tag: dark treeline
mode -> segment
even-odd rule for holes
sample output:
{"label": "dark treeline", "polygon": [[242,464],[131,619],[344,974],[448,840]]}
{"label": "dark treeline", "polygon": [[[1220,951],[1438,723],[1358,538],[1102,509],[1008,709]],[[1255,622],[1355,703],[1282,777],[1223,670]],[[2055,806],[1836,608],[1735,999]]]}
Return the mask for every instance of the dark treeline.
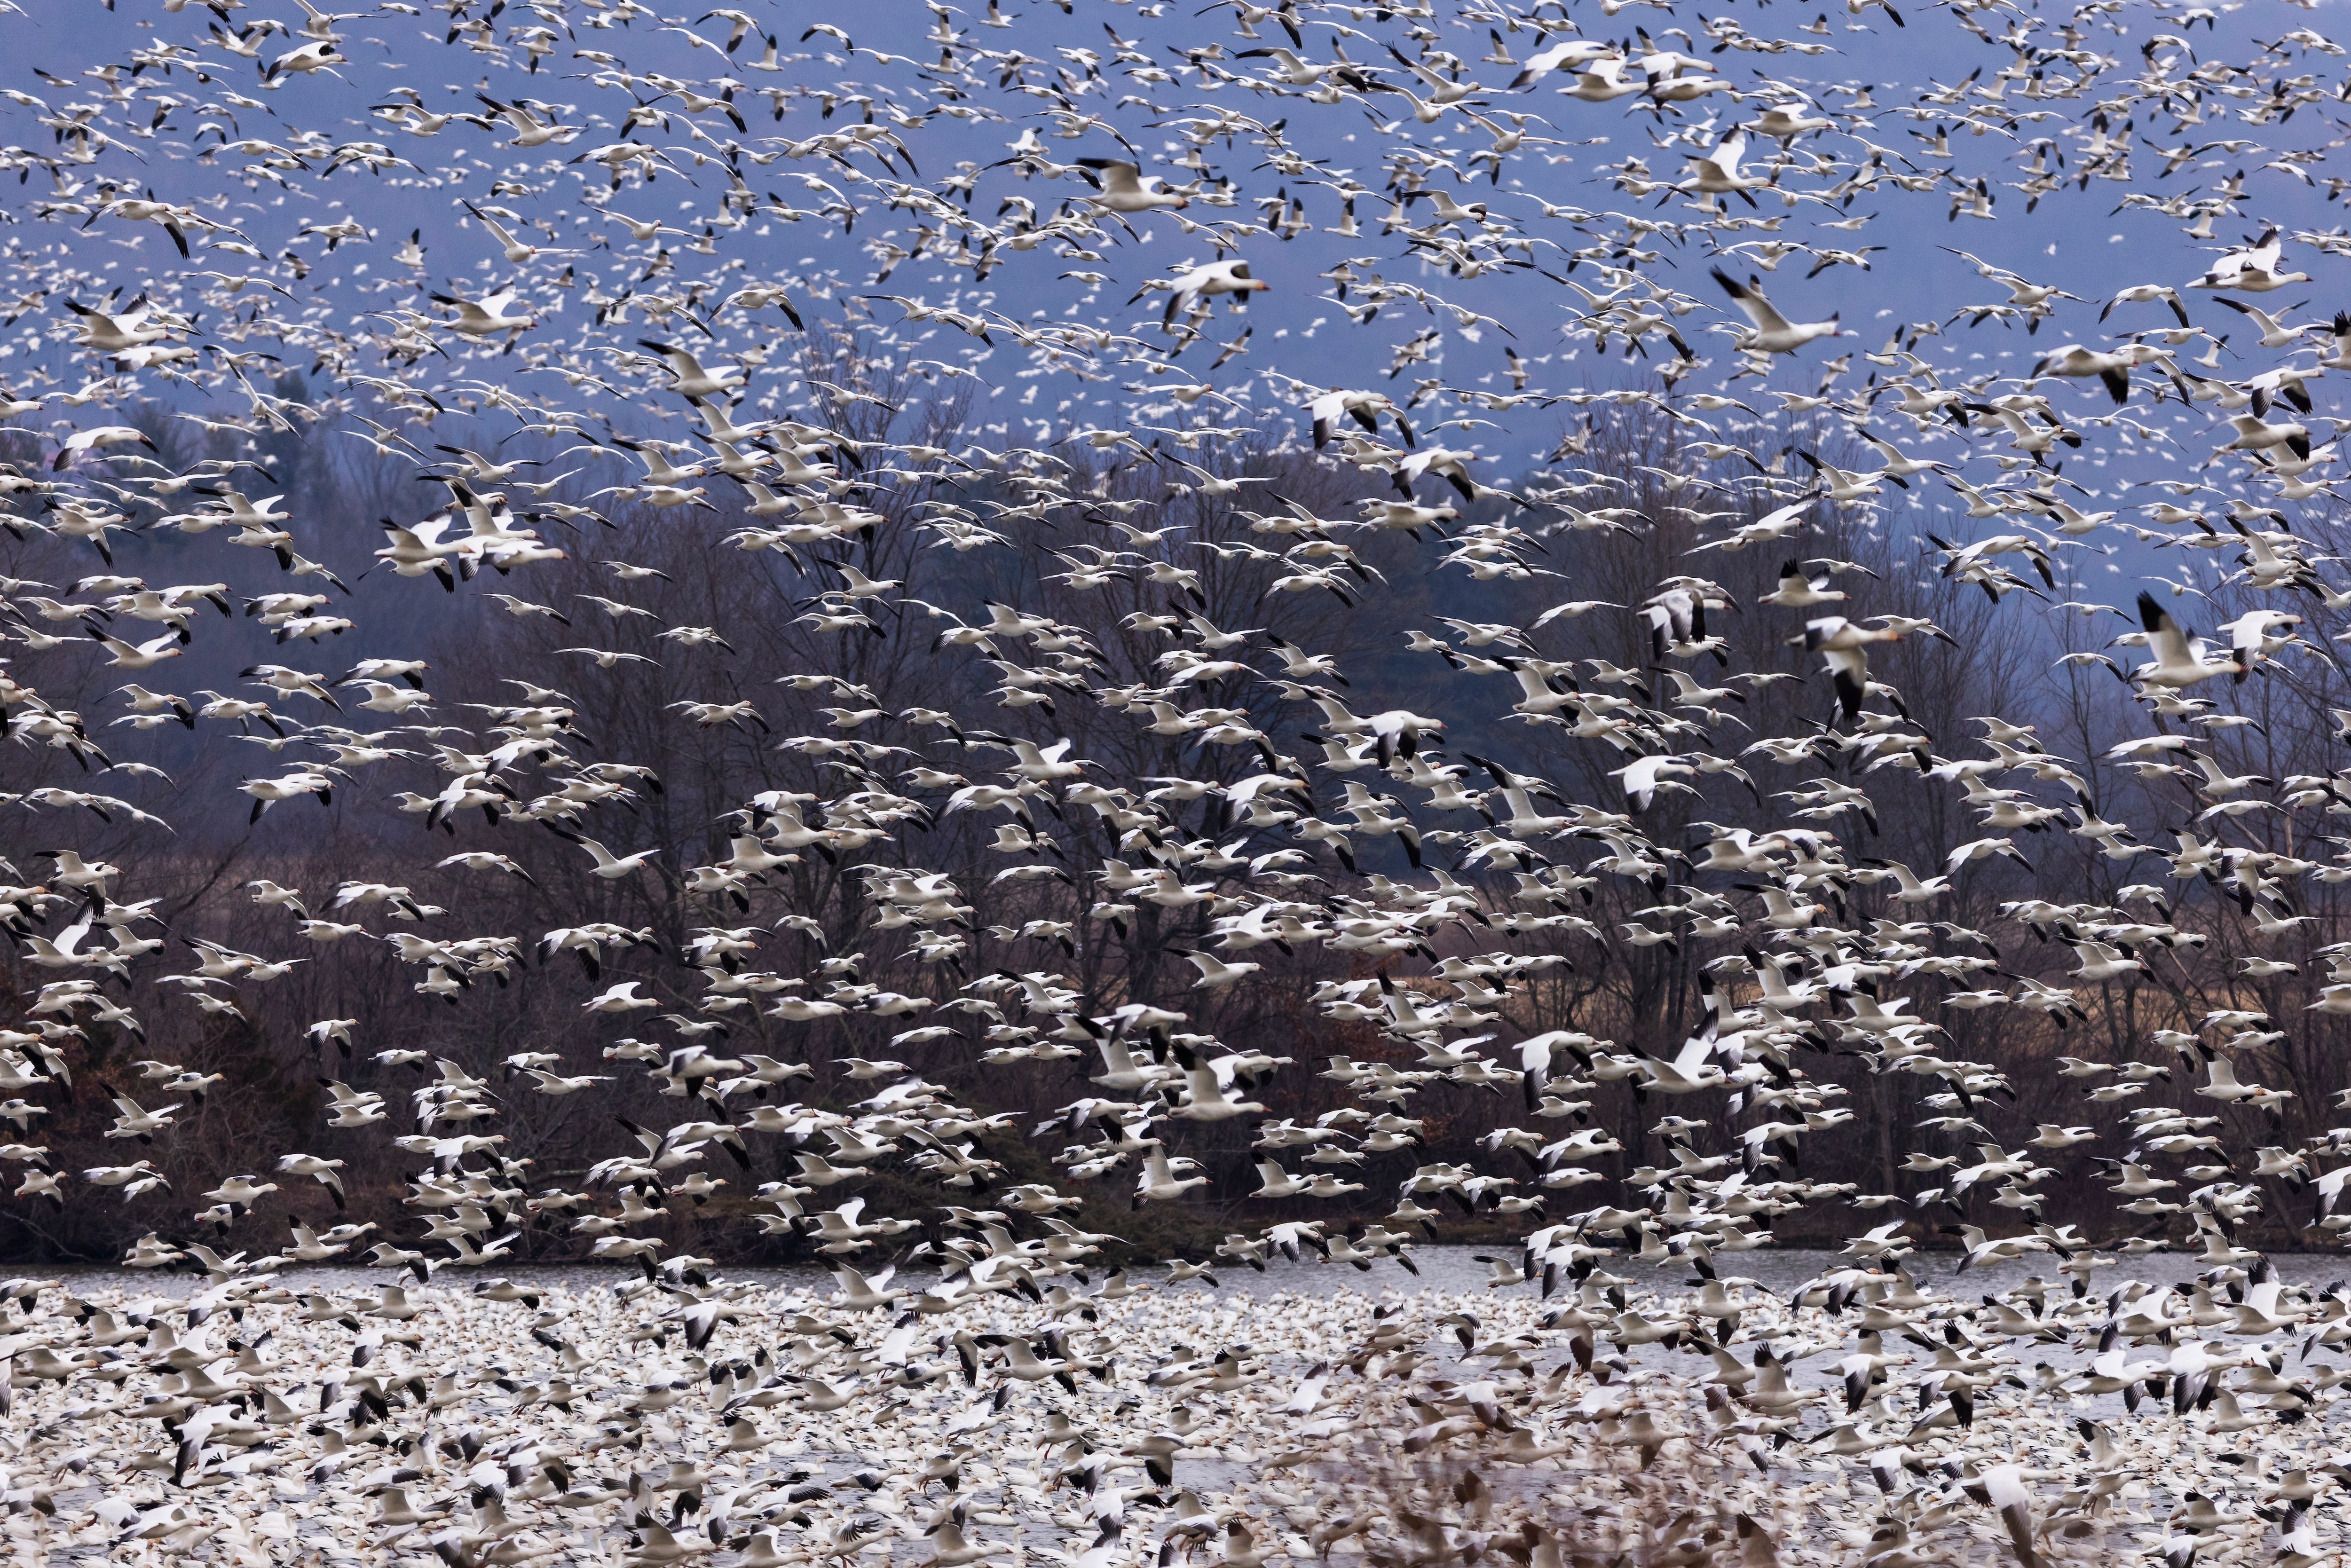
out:
{"label": "dark treeline", "polygon": [[[63,1170],[132,1157],[100,1134],[150,1060],[219,1077],[147,1155],[174,1184],[170,1196],[0,1209],[0,1252],[105,1259],[147,1229],[185,1235],[201,1190],[248,1149],[341,1156],[351,1218],[393,1227],[414,1161],[390,1142],[415,1129],[407,1097],[444,1059],[498,1084],[496,1132],[538,1186],[577,1191],[629,1121],[660,1127],[688,1113],[696,1084],[637,1071],[685,1040],[811,1069],[773,1096],[841,1108],[879,1086],[863,1063],[901,1062],[1001,1124],[973,1135],[1001,1172],[965,1187],[893,1170],[868,1185],[908,1214],[1054,1175],[1041,1124],[1096,1089],[1097,1042],[1023,1004],[1023,975],[1082,994],[1093,1014],[1145,1004],[1284,1068],[1252,1083],[1275,1116],[1365,1134],[1345,1064],[1412,1074],[1438,1061],[1343,1005],[1399,988],[1499,1040],[1580,1030],[1584,1066],[1546,1136],[1719,1114],[1720,1094],[1632,1103],[1641,1074],[1611,1062],[1673,1058],[1718,996],[1752,995],[1752,963],[1799,950],[1733,871],[1687,878],[1732,918],[1706,938],[1594,827],[1519,838],[1443,793],[1532,775],[1564,800],[1617,811],[1629,752],[1525,705],[1513,662],[1553,661],[1552,689],[1627,695],[1682,721],[1680,752],[1739,764],[1673,778],[1637,822],[1649,843],[1702,858],[1718,830],[1802,830],[1842,841],[1850,870],[1818,893],[1909,961],[1867,966],[1848,986],[1926,1022],[1897,1052],[1846,1030],[1851,995],[1813,1006],[1802,1175],[1907,1199],[1938,1186],[1938,1158],[2070,1123],[2119,1149],[2137,1096],[2086,1103],[2067,1058],[2164,1068],[2154,1099],[2183,1093],[2199,1064],[2155,1042],[2220,1009],[2246,1012],[2238,1071],[2294,1096],[2267,1109],[2202,1105],[2256,1143],[2291,1147],[2318,1130],[2346,1078],[2341,1014],[2314,1011],[2341,927],[2337,877],[2301,878],[2252,967],[2230,888],[2073,831],[2110,820],[2167,853],[2172,829],[2321,862],[2277,810],[2211,818],[2195,790],[2107,755],[2144,726],[2095,658],[2122,622],[2058,605],[2098,595],[2064,576],[2030,617],[1938,572],[1919,538],[1819,504],[1802,549],[1855,611],[1932,623],[1873,656],[1900,706],[1846,733],[1794,612],[1767,604],[1786,558],[1778,546],[1702,550],[1672,422],[1624,414],[1518,488],[1621,512],[1552,528],[1539,570],[1480,575],[1462,547],[1511,503],[1487,497],[1422,530],[1362,529],[1311,582],[1268,550],[1284,517],[1353,517],[1389,480],[1264,434],[991,459],[968,438],[968,413],[858,361],[841,434],[959,455],[841,495],[882,519],[844,538],[797,543],[726,486],[706,508],[604,503],[595,554],[646,570],[628,581],[580,559],[458,584],[356,572],[383,516],[406,522],[444,500],[323,434],[217,454],[154,410],[169,466],[245,455],[336,543],[331,564],[370,608],[365,634],[287,644],[283,661],[334,677],[361,656],[426,656],[430,707],[385,713],[274,697],[283,726],[209,718],[157,756],[170,778],[80,773],[69,751],[26,742],[0,751],[16,881],[37,882],[65,788],[115,795],[174,824],[167,850],[127,819],[77,822],[73,841],[123,866],[115,898],[150,901],[162,963],[203,938],[293,967],[141,1009],[146,1036],[88,1016],[65,1048],[75,1087],[23,1132]],[[1204,1251],[1235,1218],[1381,1216],[1416,1166],[1449,1163],[1511,1177],[1541,1208],[1477,1216],[1475,1235],[1582,1207],[1674,1154],[1655,1129],[1593,1139],[1583,1186],[1487,1135],[1524,1119],[1518,1089],[1430,1075],[1390,1106],[1408,1129],[1319,1165],[1362,1190],[1326,1203],[1259,1200],[1246,1124],[1160,1123],[1159,1134],[1214,1178],[1179,1206],[1091,1199],[1081,1220],[1155,1251]],[[2305,651],[2266,664],[2201,740],[2230,771],[2322,780],[2336,765],[2337,610],[2313,603]],[[1335,929],[1354,905],[1426,904],[1406,940],[1256,945],[1240,984],[1197,990],[1188,961],[1264,893],[1269,871]],[[802,1256],[806,1241],[746,1216],[755,1188],[794,1176],[793,1150],[769,1140],[705,1204],[672,1201],[672,1247],[733,1260]],[[1445,724],[1385,771],[1317,729],[1290,661],[1323,656],[1355,673],[1352,711],[1408,710]],[[998,778],[1009,740],[1068,741],[1086,777],[1166,800],[1189,836],[1167,836],[1099,787],[950,809],[956,788]],[[426,807],[520,708],[551,706],[611,772],[523,749],[507,765],[515,800],[434,813]],[[294,799],[248,822],[218,808],[243,779],[330,759],[302,724],[374,732],[394,756],[351,768],[326,808]],[[1719,584],[1722,658],[1658,665],[1635,607],[1679,573]],[[925,806],[748,877],[707,874],[754,828],[858,829],[861,791],[914,795]],[[2071,983],[2064,925],[2089,905],[2161,926],[2129,978]],[[1935,878],[1949,848],[1988,835],[1969,790],[2017,789],[2021,854],[1959,865],[1941,897],[1905,903],[1891,866]],[[1349,860],[1296,829],[1354,784],[1416,805],[1418,841],[1357,831]],[[1083,630],[1084,647],[973,646],[940,605],[988,602]],[[398,936],[507,939],[512,960],[425,1004],[413,992],[448,972],[403,954]],[[945,875],[964,912],[946,929],[875,920],[891,869]],[[329,1219],[326,1192],[254,1156],[280,1189],[233,1226],[234,1245],[275,1246],[287,1217]],[[2037,729],[2048,776],[1970,777],[1950,764],[1988,758],[1986,717]],[[86,548],[37,536],[7,546],[7,574],[62,588],[102,566]],[[1181,676],[1229,732],[1207,738],[1109,699]],[[95,659],[77,689],[44,682],[100,746],[125,707]],[[538,1095],[500,1064],[528,1052],[614,1081],[590,1095]],[[382,1137],[326,1134],[327,1082],[386,1097]],[[810,607],[854,575],[899,586],[868,604],[872,627],[825,630]],[[198,627],[168,689],[252,694]],[[2088,1180],[2043,1186],[2038,1218],[2105,1227],[2108,1199]],[[1216,794],[1290,755],[1312,784],[1240,810]],[[118,542],[118,568],[165,582],[184,540],[156,528]],[[1497,934],[1523,966],[1493,991],[1447,968]],[[515,1256],[574,1257],[582,1242],[551,1212],[528,1229]],[[308,917],[364,929],[314,940],[256,884],[296,890]],[[2070,988],[2069,1006],[1968,1005],[2031,980]],[[600,922],[631,934],[587,959],[544,938]],[[246,601],[292,582],[260,550],[230,591]],[[22,942],[5,962],[20,1009],[49,977]],[[574,841],[582,833],[651,869],[608,881]],[[593,453],[551,497],[585,496],[623,471]],[[1981,1195],[1917,1210],[1920,1225],[1999,1217]],[[960,1001],[947,1023],[910,1024],[890,998]],[[957,548],[1008,518],[1042,549]],[[1464,624],[1532,627],[1552,606],[1590,600],[1530,635],[1485,641]],[[655,1005],[614,1015],[586,1005],[626,979]],[[470,850],[507,856],[513,871],[420,867]],[[1847,1217],[1824,1204],[1782,1239],[1828,1238]],[[1750,519],[1774,502],[1719,489],[1704,504]],[[737,969],[782,977],[712,1012]],[[1782,761],[1750,740],[1811,735],[1817,747]],[[1241,622],[1195,626],[1202,604],[1250,606]],[[401,892],[339,907],[337,888],[373,882]],[[1104,552],[1140,553],[1155,570],[1104,571]],[[853,997],[795,1019],[776,1001]],[[1102,865],[1134,870],[1144,893],[1103,885]],[[465,886],[465,928],[434,911]],[[350,1019],[349,1048],[308,1026]],[[1824,934],[1813,967],[1850,956]]]}

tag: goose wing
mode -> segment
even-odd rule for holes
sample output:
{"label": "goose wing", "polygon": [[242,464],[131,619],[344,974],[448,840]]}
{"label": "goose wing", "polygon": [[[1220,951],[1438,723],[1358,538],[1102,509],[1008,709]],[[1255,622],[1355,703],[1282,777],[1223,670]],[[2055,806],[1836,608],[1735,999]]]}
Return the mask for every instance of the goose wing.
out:
{"label": "goose wing", "polygon": [[2173,617],[2148,593],[2141,591],[2137,602],[2143,627],[2150,638],[2150,644],[2158,663],[2167,666],[2189,664],[2195,662],[2189,649],[2186,634]]}
{"label": "goose wing", "polygon": [[1141,193],[1140,169],[1136,164],[1120,160],[1080,159],[1078,164],[1094,172],[1105,194],[1123,195]]}
{"label": "goose wing", "polygon": [[1746,315],[1759,332],[1775,332],[1788,330],[1791,324],[1776,309],[1760,289],[1750,284],[1742,284],[1717,267],[1711,269],[1711,275]]}

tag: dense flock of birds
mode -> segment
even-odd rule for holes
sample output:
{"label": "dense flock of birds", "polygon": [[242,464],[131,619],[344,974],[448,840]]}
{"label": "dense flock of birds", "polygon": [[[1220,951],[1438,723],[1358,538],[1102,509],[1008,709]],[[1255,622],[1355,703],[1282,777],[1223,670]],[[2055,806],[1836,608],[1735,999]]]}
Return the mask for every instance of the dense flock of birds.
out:
{"label": "dense flock of birds", "polygon": [[[0,1497],[11,1561],[2274,1563],[2339,1561],[2349,1462],[2324,1435],[2350,1377],[2351,1290],[2292,1285],[2256,1235],[2331,1244],[2350,1220],[2351,1128],[2265,1143],[2262,1113],[2339,1086],[2257,1082],[2244,1063],[2302,1024],[2232,988],[2297,969],[2309,890],[2351,880],[2330,769],[2278,779],[2231,769],[2245,693],[2291,706],[2324,686],[2350,589],[2324,546],[2351,316],[2302,317],[2351,238],[2264,212],[2325,210],[2344,126],[2345,51],[2287,6],[926,3],[665,16],[638,0],[14,7],[2,525],[45,575],[1,580],[1,696],[18,812],[0,892],[23,988],[0,1032],[0,1160],[26,1212],[142,1205],[150,1232],[120,1260],[196,1275],[190,1294],[26,1276],[0,1288]],[[657,966],[601,988],[572,1051],[380,1050],[378,1017],[311,1024],[326,1113],[302,1148],[244,1151],[197,1191],[156,1164],[214,1076],[156,1057],[91,1065],[162,1009],[233,1013],[328,944],[381,943],[413,976],[415,1007],[460,1007],[529,962]],[[2158,821],[2116,821],[2032,720],[2031,692],[1970,736],[1924,734],[1886,677],[1885,645],[1957,641],[1824,541],[1871,536],[2036,637],[2046,611],[2097,620],[2117,635],[2067,659],[2130,728],[2102,761],[2171,789]],[[258,833],[372,793],[423,830],[412,881],[256,882],[243,942],[162,929],[139,854],[76,847],[79,826],[131,824],[158,858],[225,807]],[[2022,1106],[2036,1135],[1996,1140],[1979,1120],[2001,1103],[2001,1064],[1953,1053],[1944,1022],[1997,1007],[2063,1021],[2192,956],[2209,924],[2252,948],[2186,1026],[2147,1041],[2157,1063],[2066,1059],[2086,1104],[2129,1103],[2126,1145]],[[705,531],[802,587],[798,622],[820,646],[913,637],[933,645],[942,706],[891,709],[844,670],[748,668],[724,625],[645,625],[631,593],[663,573],[612,550],[612,516]],[[727,854],[620,853],[628,806],[662,787],[644,759],[597,752],[596,672],[660,663],[708,691],[675,705],[675,726],[732,727],[812,767],[737,805]],[[1669,942],[1706,955],[1695,1029],[1670,1059],[1590,1029],[1529,1030],[1518,999],[1543,972]],[[671,878],[705,913],[682,952],[607,921],[485,929],[465,891],[524,874],[516,837],[551,831],[601,879]],[[831,1056],[819,1066],[729,1046],[729,1019],[888,1020],[907,1053],[948,1042],[994,1070],[1070,1062],[1083,1093],[1040,1127],[903,1062]],[[486,713],[437,705],[423,650],[384,647],[364,622],[418,599],[476,618],[556,618],[572,643]],[[1935,1114],[1902,1167],[1943,1184],[1904,1198],[1805,1177],[1806,1139],[1852,1120],[1820,1052],[1917,1077]],[[1256,1192],[1213,1256],[1112,1267],[1120,1239],[1073,1218],[1086,1194],[1196,1206],[1210,1177],[1180,1151],[1224,1124],[1256,1153]],[[1329,954],[1319,1018],[1384,1042],[1374,1060],[1281,1057],[1196,1017],[1202,999],[1246,994],[1270,955]],[[1252,1222],[1247,1206],[1355,1197],[1372,1157],[1421,1144],[1431,1085],[1488,1089],[1513,1110],[1474,1164],[1420,1163],[1377,1220]],[[498,1132],[514,1097],[588,1095],[640,1074],[674,1108],[663,1125],[627,1120],[578,1186],[549,1185]],[[2117,907],[2040,897],[2004,906],[1998,928],[1938,920],[1959,881],[2066,834],[2145,870]],[[1251,625],[1291,594],[1401,641],[1447,694],[1441,712],[1381,706],[1338,659]],[[674,1205],[746,1201],[759,1228],[815,1250],[832,1285],[731,1282],[654,1234]],[[361,448],[435,499],[385,521],[290,511],[271,453]],[[883,544],[918,538],[924,562],[1024,558],[1061,595],[1144,600],[1096,621],[878,574]],[[1737,1271],[1779,1218],[1825,1203],[1885,1219],[1785,1296]],[[1204,919],[1165,988],[1080,988],[1063,961],[1141,918]],[[803,972],[777,972],[777,934],[819,924],[787,896],[793,866],[827,863],[862,890],[862,929]],[[1489,618],[1383,614],[1368,540],[1407,539]],[[1483,1258],[1492,1290],[1408,1294],[1416,1249],[1456,1210],[1515,1239]],[[227,803],[180,791],[141,741],[235,730],[257,760]],[[353,1152],[387,1142],[411,1160],[409,1233],[334,1220]],[[1056,734],[1081,706],[1182,743],[1178,777],[1123,778]],[[1609,763],[1597,800],[1564,778],[1470,754],[1475,723],[1524,723]],[[1936,864],[1875,859],[1873,793],[1946,795],[1955,832]],[[1226,456],[1249,441],[1375,492],[1321,517]],[[111,1098],[122,1163],[69,1168],[43,1142],[43,1121],[87,1094]],[[1684,528],[1677,570],[1621,602],[1575,595],[1589,563]],[[2039,1218],[2048,1186],[2099,1179],[2137,1228],[2120,1244]],[[575,1235],[605,1284],[498,1275],[523,1228]],[[1665,502],[1579,461],[1628,423],[1662,433]],[[1659,801],[1751,792],[1765,827],[1652,836]],[[1326,1264],[1392,1292],[1220,1292],[1218,1274]],[[1866,330],[1830,304],[1841,280],[1935,298],[1925,319]],[[956,812],[992,824],[989,864],[921,864],[923,833]],[[1552,655],[1586,617],[1637,625],[1642,667]],[[1817,719],[1748,733],[1736,710],[1771,683],[1813,682]],[[219,639],[240,648],[233,691],[173,689],[173,661]],[[1353,1102],[1311,1121],[1269,1113],[1283,1074],[1320,1074]],[[1785,559],[1775,588],[1745,602],[1705,574],[1731,551]],[[1776,617],[1782,667],[1732,667],[1724,618]],[[2351,1014],[2351,942],[2316,946],[2313,1007]],[[555,562],[594,562],[608,593],[549,603],[532,586]],[[2178,1286],[2097,1276],[2119,1257],[2182,1245]],[[893,1172],[956,1201],[883,1213],[858,1184]],[[971,889],[1022,884],[1024,924],[974,929]],[[1102,645],[1154,639],[1153,679],[1116,684]],[[2017,976],[2001,945],[2070,949],[2056,979]],[[1236,542],[1201,541],[1163,502],[1246,523]],[[997,1155],[1037,1139],[1056,1175],[1017,1184]],[[1593,1113],[1600,1085],[1641,1092],[1638,1127]],[[1515,466],[1502,448],[1548,419],[1549,460]],[[1595,888],[1640,890],[1635,919],[1603,924]],[[778,683],[825,722],[771,729]],[[1070,861],[1067,824],[1093,824],[1115,852]],[[317,1285],[305,1266],[363,1264],[368,1284]],[[1931,528],[1904,513],[1929,491],[1957,498]]]}

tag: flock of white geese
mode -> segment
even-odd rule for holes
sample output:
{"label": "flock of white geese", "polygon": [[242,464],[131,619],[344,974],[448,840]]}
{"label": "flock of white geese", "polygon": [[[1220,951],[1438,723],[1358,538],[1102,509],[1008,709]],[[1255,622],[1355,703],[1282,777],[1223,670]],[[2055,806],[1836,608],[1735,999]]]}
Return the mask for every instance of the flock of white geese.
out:
{"label": "flock of white geese", "polygon": [[[2323,1123],[2351,1070],[2276,1066],[2351,1006],[2351,945],[2330,925],[2351,713],[2326,714],[2351,584],[2328,549],[2340,423],[2318,411],[2351,346],[2335,307],[2346,53],[2294,6],[1420,3],[943,4],[664,13],[637,0],[451,0],[335,14],[298,0],[8,6],[3,507],[10,1004],[0,1035],[0,1154],[26,1246],[50,1217],[112,1205],[146,1232],[120,1262],[191,1281],[25,1269],[0,1287],[0,1522],[11,1563],[932,1563],[1853,1564],[2337,1563],[2351,1462],[2335,1458],[2351,1290],[2290,1283],[2263,1249],[2337,1242],[2351,1131]],[[193,1184],[173,1152],[220,1074],[180,1050],[337,944],[398,967],[402,1003],[439,1019],[553,956],[598,976],[567,1049],[408,1050],[388,1009],[308,1023],[326,1094],[300,1147],[235,1149]],[[630,813],[663,784],[599,684],[659,671],[675,734],[734,731],[796,772],[734,805],[708,864],[668,864]],[[251,878],[235,931],[169,927],[165,884],[209,844],[298,842],[319,803],[397,825],[330,888]],[[613,542],[687,536],[790,585],[806,668],[756,667],[747,624],[665,624],[633,599],[675,580]],[[686,901],[685,940],[601,918],[510,930],[468,911],[549,830],[604,883]],[[1539,990],[1667,946],[1692,964],[1686,1044],[1620,1048],[1624,1012],[1536,1019]],[[1939,1184],[1898,1194],[1804,1176],[1803,1146],[1853,1123],[1852,1061],[1918,1094],[1880,1168]],[[540,1170],[499,1131],[525,1096],[611,1101],[642,1088],[590,1169]],[[1929,735],[1896,683],[1990,653],[2029,644],[2046,678]],[[741,1281],[668,1239],[700,1204],[820,1259],[814,1286]],[[2076,1029],[2051,1103],[1954,1036],[1986,1009]],[[508,618],[564,632],[492,705],[436,700],[465,625],[501,648]],[[2106,903],[2044,878],[1973,928],[1945,913],[2056,844],[2137,876]],[[1807,1209],[1866,1220],[1811,1281],[1775,1293],[1739,1268]],[[291,468],[332,449],[400,476],[398,517],[306,510]],[[1155,1206],[1227,1217],[1214,1254],[1128,1266],[1111,1217]],[[1413,1253],[1459,1211],[1492,1240],[1485,1291],[1421,1290]],[[1175,776],[1128,777],[1065,737],[1078,711],[1182,756]],[[1417,1158],[1454,1090],[1490,1091],[1477,1158]],[[921,700],[863,685],[860,651],[893,637],[927,645]],[[1149,980],[1072,970],[1140,928],[1184,933]],[[1871,835],[1896,810],[1948,824],[1930,864],[1884,859]],[[1322,961],[1301,1031],[1253,1037],[1280,973]],[[98,1096],[120,1156],[68,1163],[47,1133]],[[345,1218],[346,1176],[398,1156],[394,1223]],[[925,837],[967,811],[996,833],[971,863],[924,863]],[[793,896],[820,863],[851,890],[853,941]],[[188,790],[171,769],[208,743],[242,755],[235,788]],[[525,1236],[611,1265],[601,1280],[517,1266]],[[988,1085],[1083,1082],[1040,1127]],[[2117,1196],[2106,1229],[2041,1218],[2092,1181]],[[1269,480],[1275,460],[1353,498],[1327,517]],[[2067,757],[2048,733],[2060,697],[2109,738]],[[1776,665],[1738,668],[1731,624],[1767,624]],[[904,1055],[988,1076],[833,1051],[852,1024]],[[1212,1155],[1240,1145],[1258,1185],[1221,1191]],[[1592,588],[1638,559],[1665,562],[1635,593]],[[1920,596],[1984,615],[1971,647]],[[1573,651],[1612,626],[1635,665]],[[1349,1030],[1325,1068],[1281,1048]],[[1715,581],[1758,550],[1768,592]],[[602,593],[538,592],[584,565]],[[1032,1139],[1052,1179],[1007,1173]]]}

